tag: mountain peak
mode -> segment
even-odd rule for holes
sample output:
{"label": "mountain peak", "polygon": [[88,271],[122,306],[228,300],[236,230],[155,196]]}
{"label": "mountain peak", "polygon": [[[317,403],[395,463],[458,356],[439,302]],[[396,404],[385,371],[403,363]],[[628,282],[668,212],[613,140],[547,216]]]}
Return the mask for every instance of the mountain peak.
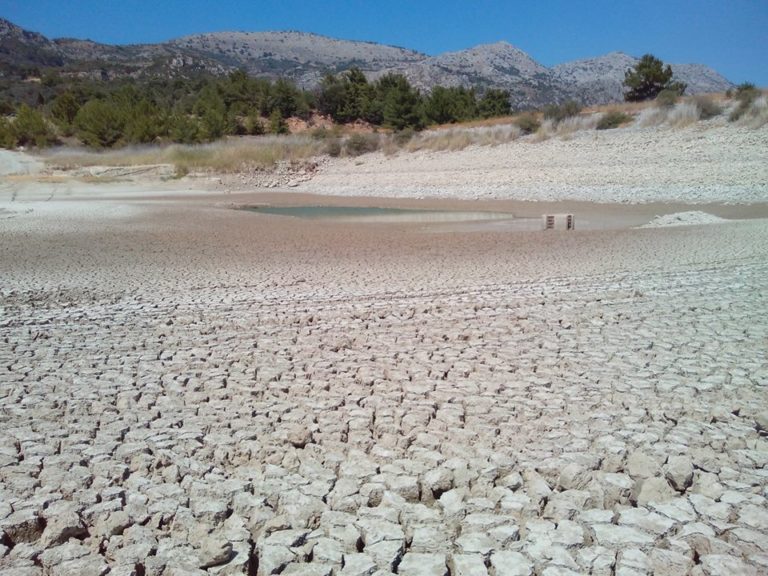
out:
{"label": "mountain peak", "polygon": [[[308,89],[315,87],[324,75],[359,67],[371,80],[388,72],[403,73],[417,87],[427,91],[437,85],[504,89],[509,91],[514,107],[535,107],[574,98],[588,104],[621,99],[624,72],[638,60],[619,51],[546,68],[521,49],[504,40],[431,56],[410,49],[370,42],[343,40],[303,31],[237,32],[216,32],[184,36],[164,43],[115,46],[77,39],[58,39],[53,41],[40,34],[23,29],[0,17],[0,76],[24,78],[30,69],[56,69],[65,73],[88,74],[100,78],[176,76],[190,76],[202,73],[223,74],[240,68],[255,76],[271,78],[285,77]],[[714,70],[699,64],[672,65],[676,77],[687,83],[689,93],[726,90],[732,85]]]}

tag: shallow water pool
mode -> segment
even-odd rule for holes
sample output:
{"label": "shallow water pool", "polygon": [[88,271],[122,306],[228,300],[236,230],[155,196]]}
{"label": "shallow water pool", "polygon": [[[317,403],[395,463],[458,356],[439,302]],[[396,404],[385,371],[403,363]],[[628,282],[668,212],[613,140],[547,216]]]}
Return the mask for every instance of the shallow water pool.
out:
{"label": "shallow water pool", "polygon": [[506,212],[460,211],[417,209],[380,207],[341,206],[329,206],[256,206],[245,209],[264,214],[317,220],[321,219],[345,222],[402,222],[425,223],[460,222],[474,222],[498,220],[515,220],[514,214]]}

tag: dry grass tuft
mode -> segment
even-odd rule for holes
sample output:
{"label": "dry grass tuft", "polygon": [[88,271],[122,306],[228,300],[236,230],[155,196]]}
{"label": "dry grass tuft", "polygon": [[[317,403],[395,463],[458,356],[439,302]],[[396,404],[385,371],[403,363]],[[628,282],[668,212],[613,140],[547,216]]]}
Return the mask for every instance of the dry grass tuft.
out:
{"label": "dry grass tuft", "polygon": [[514,124],[498,125],[485,125],[433,130],[423,132],[415,136],[404,145],[404,149],[411,152],[426,150],[433,151],[454,151],[461,150],[470,146],[494,146],[515,140],[521,136],[521,129]]}
{"label": "dry grass tuft", "polygon": [[666,120],[669,125],[675,127],[685,127],[699,121],[701,112],[700,109],[694,101],[685,101],[677,104],[668,111]]}
{"label": "dry grass tuft", "polygon": [[49,164],[66,169],[89,166],[127,166],[169,164],[174,166],[177,174],[182,175],[191,172],[201,172],[210,171],[227,173],[253,169],[268,169],[280,162],[297,162],[321,154],[323,150],[323,143],[308,136],[268,136],[241,138],[221,141],[209,144],[195,145],[152,146],[139,148],[126,148],[107,152],[65,151],[51,154],[47,158]]}
{"label": "dry grass tuft", "polygon": [[736,121],[740,125],[755,129],[760,128],[768,124],[768,97],[764,94],[757,97],[749,104]]}

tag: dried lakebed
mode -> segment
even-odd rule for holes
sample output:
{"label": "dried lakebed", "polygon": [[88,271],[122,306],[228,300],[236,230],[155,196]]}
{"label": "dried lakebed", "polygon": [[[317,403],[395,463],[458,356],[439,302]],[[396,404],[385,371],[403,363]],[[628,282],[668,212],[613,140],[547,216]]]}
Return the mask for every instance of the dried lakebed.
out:
{"label": "dried lakebed", "polygon": [[379,575],[758,574],[768,571],[768,357],[768,233],[765,222],[725,223],[704,229],[534,235],[526,248],[474,235],[393,237],[391,246],[344,228],[333,243],[309,225],[297,227],[298,239],[265,219],[264,237],[242,211],[189,209],[174,220],[162,205],[140,218],[135,212],[87,227],[73,218],[74,236],[62,230],[61,213],[35,212],[4,222],[0,339],[0,575],[78,574],[156,575],[233,574]]}

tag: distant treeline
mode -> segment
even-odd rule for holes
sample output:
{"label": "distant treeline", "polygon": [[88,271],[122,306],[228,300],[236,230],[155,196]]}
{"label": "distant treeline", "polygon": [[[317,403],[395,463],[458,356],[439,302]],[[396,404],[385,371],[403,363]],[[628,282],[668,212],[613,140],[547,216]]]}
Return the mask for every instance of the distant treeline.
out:
{"label": "distant treeline", "polygon": [[0,147],[48,146],[65,137],[75,137],[88,146],[104,148],[130,144],[161,142],[196,143],[215,140],[227,135],[277,133],[287,133],[286,119],[292,117],[307,119],[315,112],[330,116],[337,124],[361,121],[394,130],[421,129],[430,124],[441,124],[510,114],[509,92],[489,89],[480,96],[474,89],[436,87],[428,94],[421,93],[401,74],[387,74],[370,83],[358,68],[341,74],[326,76],[315,91],[300,90],[290,81],[279,79],[275,81],[251,77],[241,70],[227,76],[186,79],[123,80],[110,82],[45,76],[38,82],[26,82],[21,91],[18,84],[0,86]]}

